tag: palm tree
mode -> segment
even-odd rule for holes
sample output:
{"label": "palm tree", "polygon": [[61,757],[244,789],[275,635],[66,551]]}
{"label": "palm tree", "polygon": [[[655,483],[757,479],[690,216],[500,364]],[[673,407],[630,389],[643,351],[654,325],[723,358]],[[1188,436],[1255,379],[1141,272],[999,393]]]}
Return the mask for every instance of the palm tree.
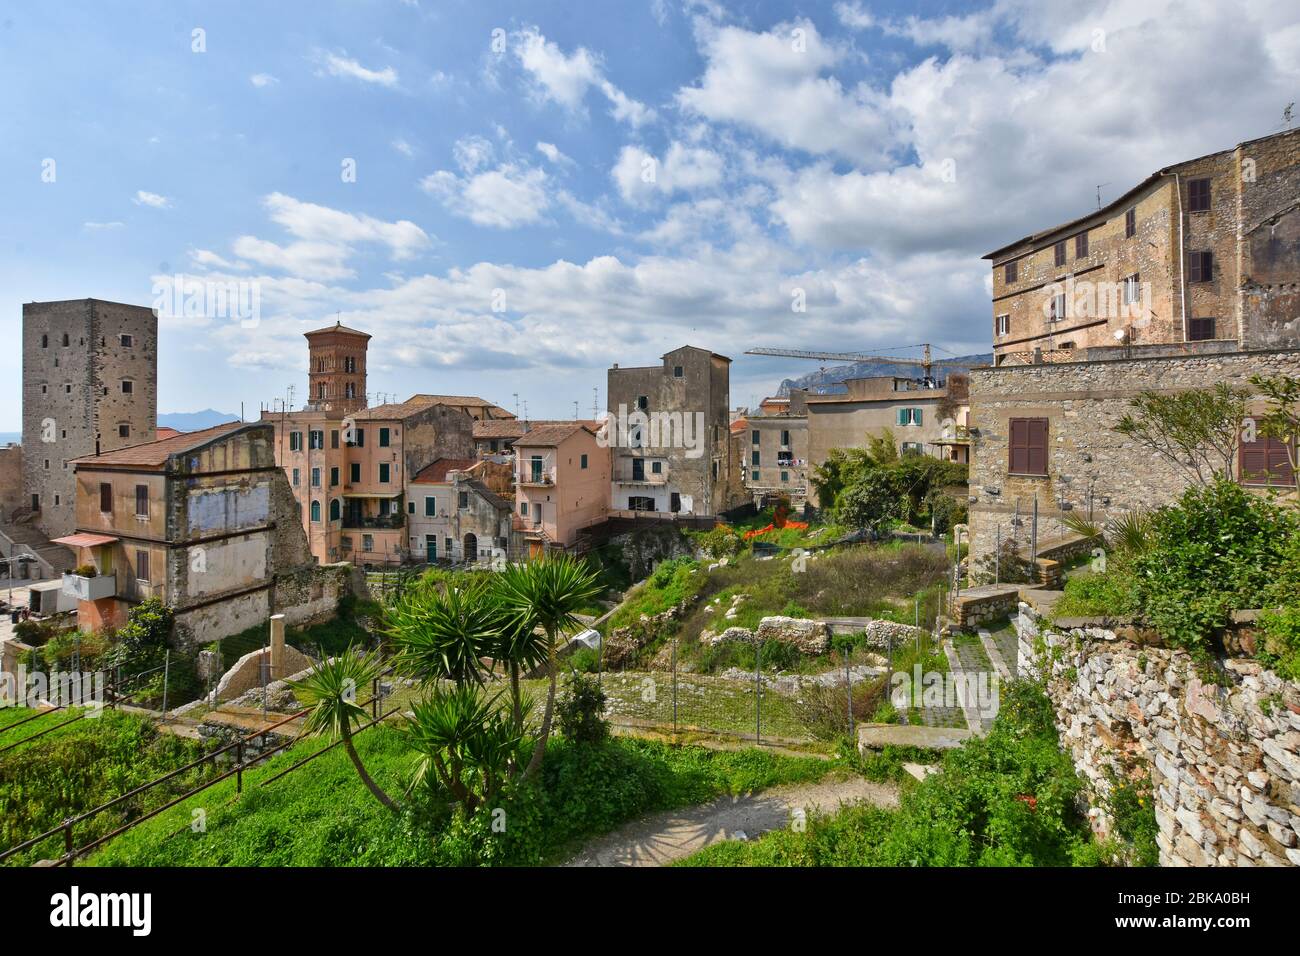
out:
{"label": "palm tree", "polygon": [[521,759],[520,753],[525,739],[523,729],[497,707],[498,695],[489,698],[477,685],[465,684],[449,687],[444,684],[434,686],[426,698],[414,703],[408,729],[414,748],[421,756],[411,787],[436,783],[451,793],[469,814],[497,794]]}
{"label": "palm tree", "polygon": [[365,709],[356,703],[357,688],[371,686],[379,676],[381,669],[377,656],[372,653],[364,655],[350,649],[334,658],[322,661],[304,679],[288,683],[297,697],[309,710],[302,732],[304,736],[321,736],[331,740],[340,739],[361,780],[379,802],[392,811],[399,812],[399,807],[391,797],[381,789],[366,770],[355,748],[352,735],[353,727],[362,723],[368,718]]}
{"label": "palm tree", "polygon": [[386,613],[386,633],[392,638],[396,651],[394,668],[425,683],[446,679],[459,684],[483,685],[487,677],[482,658],[492,655],[501,623],[501,615],[490,596],[485,580],[468,578],[462,583],[427,581],[409,589]]}
{"label": "palm tree", "polygon": [[559,634],[578,623],[575,612],[600,591],[596,572],[567,554],[543,558],[521,565],[510,565],[495,576],[493,590],[501,606],[521,628],[527,628],[529,635],[539,627],[545,634],[545,658],[549,674],[549,684],[539,737],[524,775],[525,779],[537,772],[543,761],[553,719],[558,672],[557,641]]}

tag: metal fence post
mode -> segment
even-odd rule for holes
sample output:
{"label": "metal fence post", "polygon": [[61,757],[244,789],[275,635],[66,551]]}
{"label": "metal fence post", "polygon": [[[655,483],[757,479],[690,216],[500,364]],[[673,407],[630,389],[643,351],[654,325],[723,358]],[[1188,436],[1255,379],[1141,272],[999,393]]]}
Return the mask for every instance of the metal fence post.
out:
{"label": "metal fence post", "polygon": [[673,729],[675,735],[678,729],[678,673],[677,660],[678,638],[674,637],[672,644],[672,696],[673,718]]}
{"label": "metal fence post", "polygon": [[379,696],[379,678],[376,676],[372,681],[372,698],[371,702],[372,708],[372,719],[378,720]]}
{"label": "metal fence post", "polygon": [[244,746],[243,740],[241,737],[236,743],[236,784],[237,794],[242,793],[243,752]]}
{"label": "metal fence post", "polygon": [[165,651],[164,676],[164,682],[162,702],[162,715],[164,720],[166,719],[169,684],[170,660],[170,647]]}
{"label": "metal fence post", "polygon": [[73,843],[72,818],[67,818],[63,821],[64,827],[64,834],[65,856],[68,867],[74,866],[74,859],[73,855],[74,849]]}
{"label": "metal fence post", "polygon": [[851,668],[850,659],[846,655],[845,665],[847,708],[849,735],[850,740],[852,740],[854,728]]}
{"label": "metal fence post", "polygon": [[761,744],[761,704],[762,692],[761,669],[761,658],[762,642],[756,640],[755,644],[756,648],[755,680],[756,686],[755,702],[756,706],[756,744]]}

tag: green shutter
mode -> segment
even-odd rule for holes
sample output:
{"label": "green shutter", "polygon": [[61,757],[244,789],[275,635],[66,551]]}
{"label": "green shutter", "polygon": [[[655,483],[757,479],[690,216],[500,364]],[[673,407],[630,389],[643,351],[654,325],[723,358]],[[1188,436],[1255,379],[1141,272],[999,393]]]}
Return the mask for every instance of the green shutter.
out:
{"label": "green shutter", "polygon": [[912,417],[914,424],[920,426],[922,423],[922,408],[916,408],[912,410]]}

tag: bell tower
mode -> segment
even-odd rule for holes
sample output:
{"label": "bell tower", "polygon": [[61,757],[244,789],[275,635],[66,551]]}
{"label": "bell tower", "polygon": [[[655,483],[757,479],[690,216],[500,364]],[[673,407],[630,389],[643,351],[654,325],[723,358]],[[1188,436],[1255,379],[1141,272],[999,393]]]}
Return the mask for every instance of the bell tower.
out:
{"label": "bell tower", "polygon": [[366,365],[369,334],[337,324],[305,333],[309,348],[309,391],[306,405],[310,409],[348,414],[366,408]]}

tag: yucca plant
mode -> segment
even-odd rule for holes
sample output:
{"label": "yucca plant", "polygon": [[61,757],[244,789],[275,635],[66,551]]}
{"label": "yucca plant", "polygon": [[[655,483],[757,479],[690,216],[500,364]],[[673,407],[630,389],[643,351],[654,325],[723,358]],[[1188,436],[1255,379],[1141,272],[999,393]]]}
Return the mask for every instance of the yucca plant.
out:
{"label": "yucca plant", "polygon": [[344,653],[321,662],[302,680],[288,682],[297,698],[309,710],[302,732],[302,736],[320,736],[332,740],[339,739],[363,783],[381,804],[395,812],[399,811],[398,805],[373,779],[364,766],[355,748],[352,734],[354,727],[365,722],[369,715],[357,702],[358,688],[370,688],[382,672],[376,655],[359,653],[350,649]]}
{"label": "yucca plant", "polygon": [[[540,730],[533,754],[524,773],[525,779],[537,772],[543,761],[553,719],[558,674],[557,643],[560,634],[579,623],[575,613],[600,591],[597,574],[585,564],[566,554],[542,558],[525,564],[508,566],[494,577],[493,592],[501,607],[520,629],[521,641],[526,628],[529,635],[539,627],[544,634],[544,657],[549,673],[549,682]],[[529,653],[538,652],[543,648],[531,648]]]}
{"label": "yucca plant", "polygon": [[489,671],[482,661],[493,654],[502,622],[502,616],[484,581],[467,577],[462,583],[430,581],[409,588],[386,612],[385,632],[391,639],[395,650],[394,667],[399,672],[425,682],[444,680],[483,686]]}
{"label": "yucca plant", "polygon": [[435,782],[449,792],[469,814],[498,794],[520,762],[525,748],[525,730],[497,706],[500,695],[489,697],[478,686],[467,684],[450,687],[444,684],[434,686],[426,698],[414,704],[407,730],[420,757],[411,786],[432,786]]}
{"label": "yucca plant", "polygon": [[1085,538],[1091,538],[1099,536],[1103,533],[1103,526],[1086,517],[1080,512],[1068,512],[1060,519],[1063,526],[1071,532]]}
{"label": "yucca plant", "polygon": [[1152,518],[1150,512],[1142,510],[1135,510],[1112,519],[1110,523],[1109,537],[1113,547],[1122,552],[1135,555],[1146,551],[1151,543]]}

